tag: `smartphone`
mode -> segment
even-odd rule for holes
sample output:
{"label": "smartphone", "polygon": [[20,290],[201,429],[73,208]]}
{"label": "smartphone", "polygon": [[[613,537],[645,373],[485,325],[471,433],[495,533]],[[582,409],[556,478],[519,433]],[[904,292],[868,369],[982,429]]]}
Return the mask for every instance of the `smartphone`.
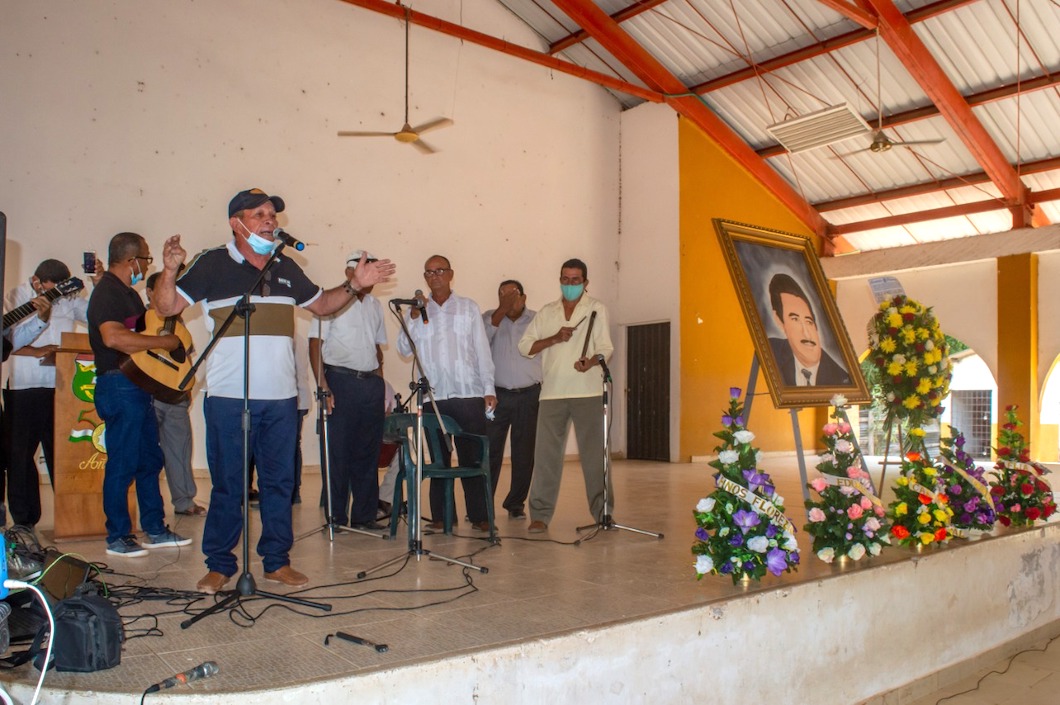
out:
{"label": "smartphone", "polygon": [[83,269],[85,273],[91,275],[97,273],[97,259],[95,251],[87,251],[83,253]]}

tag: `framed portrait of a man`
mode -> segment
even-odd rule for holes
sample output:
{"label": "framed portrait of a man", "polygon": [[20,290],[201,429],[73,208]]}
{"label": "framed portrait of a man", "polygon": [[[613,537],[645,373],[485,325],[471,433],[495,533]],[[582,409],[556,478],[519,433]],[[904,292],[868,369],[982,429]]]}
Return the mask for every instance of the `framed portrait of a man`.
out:
{"label": "framed portrait of a man", "polygon": [[870,396],[848,334],[839,315],[837,306],[810,240],[797,235],[714,218],[715,229],[774,404],[778,408],[796,408],[827,405],[835,394],[842,394],[852,403],[869,402]]}

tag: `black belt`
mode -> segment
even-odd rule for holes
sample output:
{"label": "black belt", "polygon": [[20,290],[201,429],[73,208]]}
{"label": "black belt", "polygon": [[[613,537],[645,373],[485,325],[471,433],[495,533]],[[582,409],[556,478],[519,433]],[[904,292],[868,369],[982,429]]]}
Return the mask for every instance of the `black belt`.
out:
{"label": "black belt", "polygon": [[361,379],[366,379],[374,377],[378,377],[375,370],[367,372],[352,369],[334,365],[324,364],[324,370],[351,376]]}
{"label": "black belt", "polygon": [[528,386],[520,388],[512,389],[500,387],[496,387],[497,391],[501,391],[509,393],[519,394],[537,389],[541,387],[541,383],[535,383],[535,384]]}

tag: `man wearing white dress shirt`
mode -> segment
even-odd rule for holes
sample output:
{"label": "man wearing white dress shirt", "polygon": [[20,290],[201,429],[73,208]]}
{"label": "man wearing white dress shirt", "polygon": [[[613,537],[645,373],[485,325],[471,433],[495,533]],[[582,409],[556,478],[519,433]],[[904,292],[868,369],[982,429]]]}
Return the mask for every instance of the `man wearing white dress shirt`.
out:
{"label": "man wearing white dress shirt", "polygon": [[[58,299],[15,326],[11,335],[19,344],[7,363],[10,376],[5,390],[4,437],[8,463],[8,497],[11,515],[14,523],[33,527],[40,519],[41,513],[38,472],[34,458],[38,446],[43,447],[49,478],[53,481],[54,449],[54,403],[55,377],[54,354],[61,341],[62,333],[74,331],[77,322],[86,323],[87,300],[82,296],[71,296]],[[8,292],[5,301],[5,310],[12,310],[40,296],[71,276],[69,268],[59,260],[49,259],[40,263],[31,279]]]}
{"label": "man wearing white dress shirt", "polygon": [[[430,294],[429,298],[419,294],[427,315],[423,316],[418,308],[412,308],[407,320],[407,325],[434,393],[438,412],[454,419],[463,431],[487,436],[486,413],[493,411],[497,403],[494,382],[494,365],[480,310],[476,302],[453,293],[451,285],[454,275],[449,259],[436,254],[426,261],[424,275]],[[490,532],[483,480],[477,478],[462,478],[468,517],[474,530]],[[431,528],[441,529],[444,512],[444,485],[440,482],[431,481],[430,501],[433,520]],[[405,356],[410,355],[412,348],[403,334],[398,340],[398,351]],[[466,452],[458,440],[457,453],[461,458]],[[428,402],[423,413],[433,414],[434,410]]]}
{"label": "man wearing white dress shirt", "polygon": [[[376,522],[379,497],[378,464],[383,435],[385,412],[385,385],[382,375],[382,346],[387,344],[382,306],[371,294],[373,287],[366,287],[357,293],[349,304],[335,313],[314,319],[309,336],[309,360],[319,386],[329,394],[326,398],[330,417],[328,437],[333,516],[329,520],[359,529],[378,530],[384,528]],[[351,279],[363,255],[368,263],[377,261],[376,256],[357,249],[346,260],[346,277]]]}

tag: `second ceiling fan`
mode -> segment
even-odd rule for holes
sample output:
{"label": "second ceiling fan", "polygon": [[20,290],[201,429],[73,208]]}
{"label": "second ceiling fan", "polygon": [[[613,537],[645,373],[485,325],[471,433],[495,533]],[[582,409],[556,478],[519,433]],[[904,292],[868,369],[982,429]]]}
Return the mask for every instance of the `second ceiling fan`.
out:
{"label": "second ceiling fan", "polygon": [[454,124],[453,120],[444,117],[435,119],[414,127],[410,126],[409,119],[409,40],[410,14],[406,7],[405,28],[405,100],[404,123],[401,129],[396,132],[368,131],[338,131],[338,136],[369,137],[392,137],[402,143],[410,144],[424,154],[433,154],[436,150],[421,139],[422,135],[431,131]]}

